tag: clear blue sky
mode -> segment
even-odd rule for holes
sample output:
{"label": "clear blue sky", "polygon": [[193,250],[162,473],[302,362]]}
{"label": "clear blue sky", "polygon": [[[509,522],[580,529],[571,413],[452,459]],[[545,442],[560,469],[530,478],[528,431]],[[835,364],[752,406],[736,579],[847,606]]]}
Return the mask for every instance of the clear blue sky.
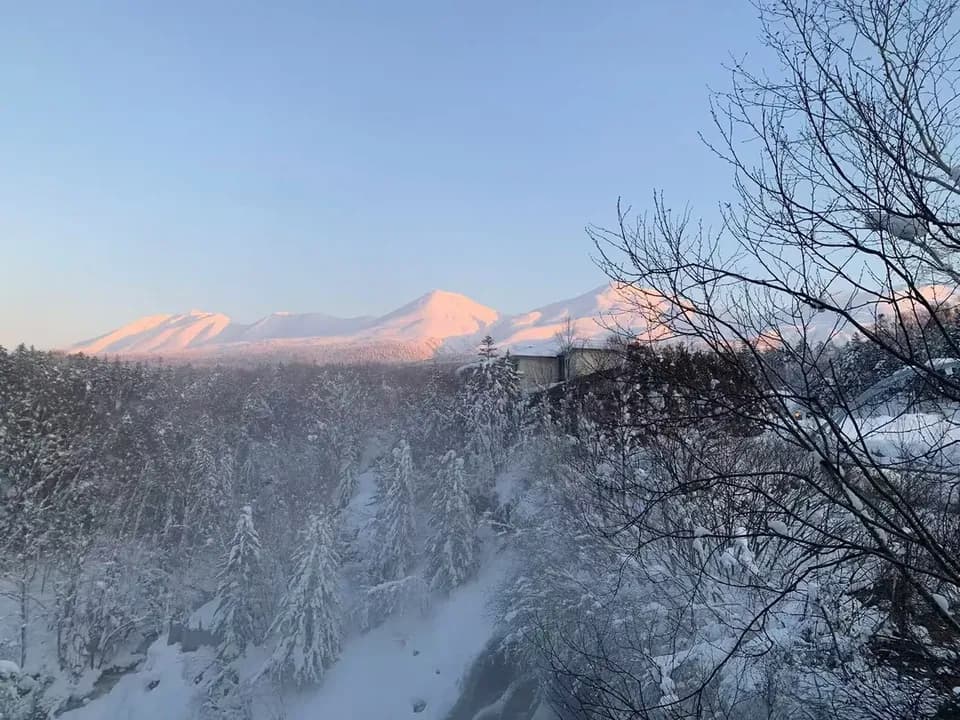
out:
{"label": "clear blue sky", "polygon": [[617,195],[644,206],[656,187],[707,212],[729,194],[729,171],[698,142],[696,131],[709,129],[708,87],[724,87],[729,54],[756,51],[758,28],[747,0],[559,2],[306,2],[67,2],[7,3],[0,28],[0,342],[55,346],[99,334],[144,314],[207,308],[247,322],[274,310],[362,314],[384,312],[435,287],[458,291],[504,311],[517,312],[588,290],[604,280],[592,263],[584,224],[613,222]]}

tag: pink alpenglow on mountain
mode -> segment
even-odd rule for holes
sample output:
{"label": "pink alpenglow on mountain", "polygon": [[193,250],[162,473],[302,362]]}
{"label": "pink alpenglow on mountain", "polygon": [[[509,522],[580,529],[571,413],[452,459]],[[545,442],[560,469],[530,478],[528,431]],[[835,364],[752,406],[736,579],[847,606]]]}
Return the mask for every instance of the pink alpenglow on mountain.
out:
{"label": "pink alpenglow on mountain", "polygon": [[490,333],[501,347],[519,353],[535,344],[540,350],[556,344],[555,337],[565,329],[568,317],[579,341],[601,343],[618,328],[650,324],[631,315],[631,304],[616,288],[606,285],[580,296],[512,317],[457,293],[437,289],[380,317],[341,318],[319,313],[273,313],[249,325],[234,322],[226,315],[196,311],[186,314],[149,316],[94,339],[69,346],[67,352],[135,357],[165,357],[191,360],[294,357],[315,360],[426,359],[438,353],[472,354],[482,337]]}
{"label": "pink alpenglow on mountain", "polygon": [[[607,284],[575,297],[509,316],[457,293],[437,289],[391,312],[378,317],[340,318],[320,313],[273,313],[251,324],[235,323],[225,314],[198,311],[177,315],[150,315],[94,339],[70,346],[66,352],[139,358],[161,357],[193,361],[300,360],[315,362],[415,361],[442,355],[471,355],[485,335],[492,336],[500,348],[515,353],[555,353],[559,345],[558,337],[572,330],[574,341],[589,346],[603,345],[611,336],[630,337],[643,341],[669,340],[671,335],[663,320],[678,309],[666,298],[650,290]],[[882,316],[898,312],[922,318],[927,314],[926,306],[943,307],[956,304],[956,294],[946,286],[930,285],[918,289],[925,301],[895,294],[893,302],[877,302],[877,295],[848,294],[830,301],[845,307],[859,323],[872,324]],[[789,338],[802,336],[810,340],[851,337],[856,328],[828,312],[822,317],[812,310],[802,313],[803,327],[782,326],[759,338],[771,346]]]}

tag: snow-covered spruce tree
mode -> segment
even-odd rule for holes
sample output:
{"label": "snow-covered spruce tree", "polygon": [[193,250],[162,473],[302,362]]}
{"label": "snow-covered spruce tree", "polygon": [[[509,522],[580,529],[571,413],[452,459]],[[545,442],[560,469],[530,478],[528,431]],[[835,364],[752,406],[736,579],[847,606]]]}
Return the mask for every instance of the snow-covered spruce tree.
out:
{"label": "snow-covered spruce tree", "polygon": [[350,458],[344,462],[340,469],[335,492],[334,504],[338,511],[345,509],[349,504],[357,489],[357,478],[356,467],[354,458]]}
{"label": "snow-covered spruce tree", "polygon": [[460,411],[467,431],[467,444],[473,465],[477,467],[481,482],[481,494],[491,494],[495,475],[503,469],[512,444],[517,441],[520,422],[520,396],[519,377],[510,355],[500,357],[492,340],[489,336],[484,339],[479,352],[479,361],[469,368],[460,402]]}
{"label": "snow-covered spruce tree", "polygon": [[397,580],[409,575],[413,569],[415,560],[415,494],[413,465],[409,444],[402,439],[392,451],[390,459],[383,467],[375,523],[376,546],[378,555],[374,560],[373,574],[378,582]]}
{"label": "snow-covered spruce tree", "polygon": [[214,629],[221,637],[219,655],[228,662],[241,656],[249,644],[257,642],[262,635],[264,602],[261,596],[261,583],[262,575],[260,539],[253,522],[252,507],[244,506],[237,521],[234,535],[219,574],[216,599],[218,603],[214,617]]}
{"label": "snow-covered spruce tree", "polygon": [[457,395],[456,388],[457,376],[452,372],[445,371],[436,363],[430,370],[428,377],[421,387],[416,387],[404,411],[404,420],[408,428],[407,437],[416,455],[422,458],[442,455],[448,448],[463,446],[463,419],[457,416]]}
{"label": "snow-covered spruce tree", "polygon": [[358,608],[358,623],[362,628],[372,627],[398,611],[418,609],[422,611],[426,608],[428,589],[421,575],[416,572],[416,538],[415,505],[416,493],[409,444],[403,439],[392,452],[389,460],[381,467],[381,485],[377,501],[377,509],[374,525],[374,554],[368,574],[372,584],[366,588],[363,601]]}
{"label": "snow-covered spruce tree", "polygon": [[366,391],[354,373],[339,371],[321,375],[311,388],[307,401],[307,406],[312,416],[313,431],[311,435],[316,438],[316,446],[322,449],[317,460],[319,472],[322,476],[333,480],[332,501],[340,509],[346,506],[356,489],[356,468],[360,453],[360,440],[364,434],[364,417],[367,400]]}
{"label": "snow-covered spruce tree", "polygon": [[296,568],[282,599],[279,613],[269,632],[279,639],[269,661],[270,672],[284,683],[291,682],[300,687],[319,683],[326,669],[336,660],[340,652],[342,613],[338,590],[339,559],[336,551],[334,534],[329,519],[323,516],[315,515],[310,517],[295,558]]}
{"label": "snow-covered spruce tree", "polygon": [[482,361],[490,362],[496,359],[498,355],[498,350],[492,337],[488,333],[481,341],[478,353]]}
{"label": "snow-covered spruce tree", "polygon": [[440,460],[436,489],[433,494],[432,505],[435,515],[436,528],[429,542],[427,576],[432,587],[448,592],[466,581],[476,572],[478,564],[476,520],[463,474],[464,464],[454,451],[449,451]]}

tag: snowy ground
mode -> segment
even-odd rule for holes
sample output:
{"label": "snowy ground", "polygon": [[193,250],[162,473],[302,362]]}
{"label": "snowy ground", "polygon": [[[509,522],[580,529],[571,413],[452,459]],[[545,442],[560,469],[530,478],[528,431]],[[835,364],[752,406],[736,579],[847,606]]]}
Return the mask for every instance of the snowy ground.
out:
{"label": "snowy ground", "polygon": [[865,417],[847,419],[843,425],[843,432],[853,441],[862,442],[877,457],[908,459],[925,459],[929,461],[956,456],[960,441],[960,416],[946,417],[940,414],[904,412],[898,415],[876,414]]}
{"label": "snowy ground", "polygon": [[491,638],[494,622],[486,606],[491,594],[504,577],[506,562],[504,557],[495,557],[486,562],[478,578],[455,591],[449,599],[434,606],[427,618],[396,618],[348,643],[341,658],[328,674],[321,688],[317,691],[290,699],[287,711],[290,720],[311,720],[315,718],[350,718],[354,720],[379,720],[402,717],[412,712],[420,700],[427,704],[417,717],[427,720],[441,720],[459,695],[459,681],[466,669]]}
{"label": "snowy ground", "polygon": [[[507,555],[491,555],[486,558],[478,577],[434,605],[426,617],[396,617],[367,633],[349,638],[341,656],[318,689],[261,702],[257,720],[272,720],[282,712],[286,720],[314,720],[318,718],[348,718],[352,720],[383,720],[414,715],[414,708],[426,703],[415,716],[424,720],[441,720],[459,697],[461,676],[491,638],[495,623],[487,604],[504,577],[509,565]],[[211,659],[203,652],[182,654],[178,645],[168,646],[164,635],[151,646],[142,668],[122,678],[108,694],[62,716],[66,720],[186,720],[192,717],[201,685],[192,681]]]}
{"label": "snowy ground", "polygon": [[199,665],[208,663],[210,659],[201,654],[181,654],[179,645],[167,645],[166,635],[151,644],[145,661],[139,670],[120,679],[110,692],[79,709],[65,713],[60,717],[73,720],[178,720],[190,717],[192,699],[198,688],[192,681]]}

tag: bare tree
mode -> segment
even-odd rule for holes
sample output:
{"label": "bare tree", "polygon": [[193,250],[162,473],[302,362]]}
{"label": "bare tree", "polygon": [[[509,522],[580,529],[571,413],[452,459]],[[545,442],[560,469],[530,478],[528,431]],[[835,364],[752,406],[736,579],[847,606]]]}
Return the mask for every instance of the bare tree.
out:
{"label": "bare tree", "polygon": [[583,341],[578,335],[574,321],[570,316],[567,316],[562,323],[559,330],[554,334],[554,341],[556,345],[556,350],[558,355],[564,355],[568,354],[573,350],[583,346]]}
{"label": "bare tree", "polygon": [[[923,716],[917,707],[956,708],[950,690],[960,676],[960,622],[950,609],[960,598],[957,423],[960,377],[943,370],[960,352],[946,308],[956,297],[960,243],[957,63],[956,3],[951,0],[772,0],[759,5],[764,43],[780,62],[779,72],[755,72],[735,62],[732,89],[714,98],[713,116],[720,139],[708,145],[733,168],[738,201],[721,207],[722,225],[714,232],[671,210],[660,194],[649,216],[632,222],[629,208],[621,208],[615,229],[590,228],[604,271],[617,282],[640,291],[629,295],[642,315],[659,313],[672,338],[706,348],[751,379],[724,412],[762,428],[770,462],[722,462],[680,432],[671,437],[672,452],[661,456],[665,484],[637,484],[632,501],[623,502],[621,532],[630,529],[639,547],[681,539],[698,546],[708,559],[732,543],[778,542],[779,578],[767,582],[751,615],[738,617],[740,641],[714,658],[715,670],[692,684],[687,695],[631,708],[639,714],[691,699],[702,712],[719,669],[736,664],[773,613],[825,567],[847,580],[840,596],[856,598],[863,609],[884,619],[872,627],[868,652],[875,671],[909,682],[940,698],[904,711],[905,703],[877,704],[870,717]],[[884,361],[925,386],[922,408],[903,397],[877,414],[844,374],[839,347],[855,334]],[[731,530],[727,521],[690,528],[666,513],[669,506],[703,492],[732,501],[727,510],[753,517]],[[717,576],[707,561],[694,557],[706,579]],[[763,584],[753,575],[732,582],[752,587]]]}

